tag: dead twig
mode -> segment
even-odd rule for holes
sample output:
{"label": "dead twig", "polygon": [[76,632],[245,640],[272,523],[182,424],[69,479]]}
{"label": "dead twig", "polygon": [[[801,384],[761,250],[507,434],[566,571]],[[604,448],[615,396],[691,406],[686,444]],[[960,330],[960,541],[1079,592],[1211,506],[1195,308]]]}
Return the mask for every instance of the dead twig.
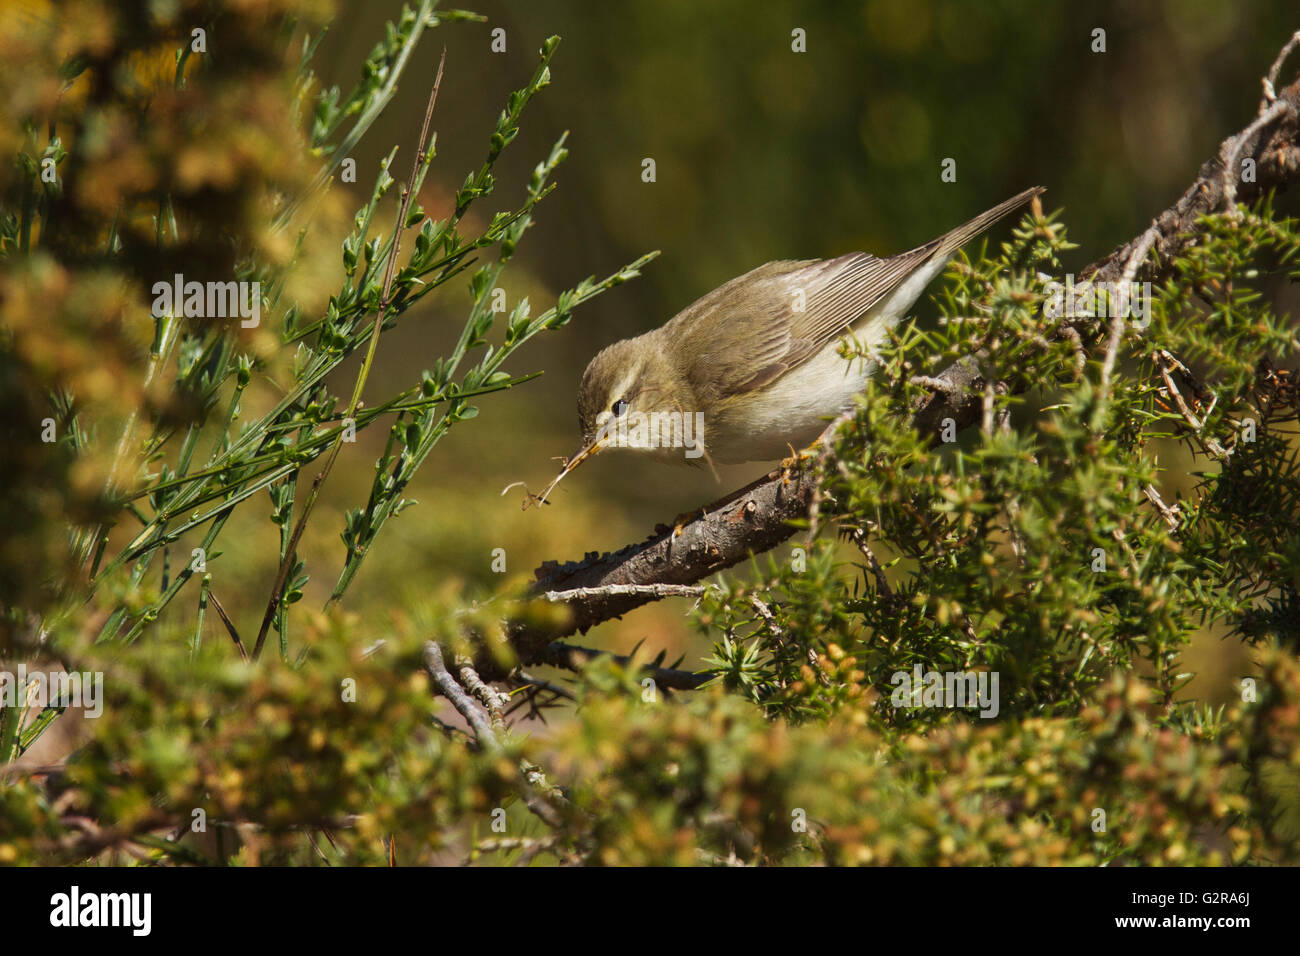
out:
{"label": "dead twig", "polygon": [[1185,400],[1181,391],[1174,382],[1170,373],[1171,369],[1177,369],[1190,377],[1190,373],[1182,363],[1166,350],[1158,349],[1153,353],[1165,385],[1165,391],[1177,406],[1182,416],[1192,431],[1194,436],[1201,442],[1205,450],[1218,460],[1225,460],[1231,453],[1214,438],[1202,436],[1204,421],[1198,417]]}
{"label": "dead twig", "polygon": [[1147,484],[1143,490],[1145,495],[1166,522],[1171,532],[1176,532],[1179,526],[1181,513],[1177,505],[1171,506],[1166,504],[1156,488],[1153,484]]}
{"label": "dead twig", "polygon": [[596,587],[583,587],[559,591],[547,591],[542,596],[546,600],[552,602],[577,601],[588,601],[594,598],[601,598],[615,596],[648,596],[657,598],[668,597],[699,597],[705,593],[707,587],[696,585],[650,584],[630,585],[618,585],[613,584]]}

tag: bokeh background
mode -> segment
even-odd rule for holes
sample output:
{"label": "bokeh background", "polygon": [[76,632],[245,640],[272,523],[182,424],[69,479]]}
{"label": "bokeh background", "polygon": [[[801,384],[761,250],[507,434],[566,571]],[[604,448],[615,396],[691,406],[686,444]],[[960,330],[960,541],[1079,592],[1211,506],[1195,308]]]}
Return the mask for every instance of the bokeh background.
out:
{"label": "bokeh background", "polygon": [[[710,473],[602,455],[565,480],[550,507],[523,511],[516,480],[539,490],[578,443],[575,392],[586,362],[605,344],[656,327],[705,292],[769,259],[836,256],[855,249],[886,255],[913,247],[1028,185],[1044,185],[1048,209],[1062,208],[1077,248],[1066,268],[1075,272],[1140,231],[1184,190],[1223,137],[1249,123],[1260,100],[1260,79],[1296,23],[1294,2],[1197,0],[1093,3],[862,0],[811,4],[676,0],[607,4],[476,1],[487,22],[451,24],[426,35],[396,99],[357,154],[359,179],[346,205],[361,206],[382,153],[400,144],[396,170],[407,170],[441,45],[447,48],[447,69],[435,115],[439,151],[420,200],[435,219],[445,215],[465,174],[481,162],[497,112],[532,73],[543,38],[560,35],[551,84],[525,111],[521,133],[497,168],[498,191],[475,215],[517,204],[532,167],[566,129],[571,153],[502,282],[511,305],[527,294],[538,311],[585,275],[603,276],[651,249],[662,252],[641,277],[580,308],[570,326],[537,339],[514,374],[543,370],[540,380],[483,399],[479,417],[441,442],[408,495],[420,501],[388,526],[349,594],[346,606],[382,627],[389,615],[413,615],[435,594],[463,589],[486,596],[548,559],[567,560],[641,540],[656,525],[762,474],[763,464],[720,469],[720,484]],[[385,432],[375,428],[344,449],[301,551],[314,578],[305,600],[320,606],[342,563],[342,510],[364,500]],[[380,396],[410,384],[455,342],[470,298],[462,289],[408,315],[383,339],[367,395]],[[708,642],[692,633],[686,601],[670,601],[601,627],[582,643],[625,651],[640,640],[696,663]],[[389,1],[344,4],[315,61],[322,81],[346,86],[398,5]],[[239,549],[226,573],[241,579],[233,604],[242,621],[256,622],[271,579],[278,531],[265,521],[227,530]],[[1207,631],[1187,659],[1206,675],[1192,693],[1217,698],[1229,673],[1240,672],[1245,651]],[[1163,456],[1173,488],[1190,488],[1194,465],[1172,447]],[[495,548],[506,549],[507,575],[491,571]],[[655,159],[657,182],[642,182],[642,159]],[[943,159],[956,160],[956,182],[940,180]],[[490,49],[495,27],[506,30],[506,52]],[[796,27],[806,32],[806,53],[791,51]],[[347,367],[335,387],[346,395],[356,369]],[[1092,51],[1096,29],[1105,30],[1105,52]],[[917,308],[924,322],[936,311],[926,299]]]}

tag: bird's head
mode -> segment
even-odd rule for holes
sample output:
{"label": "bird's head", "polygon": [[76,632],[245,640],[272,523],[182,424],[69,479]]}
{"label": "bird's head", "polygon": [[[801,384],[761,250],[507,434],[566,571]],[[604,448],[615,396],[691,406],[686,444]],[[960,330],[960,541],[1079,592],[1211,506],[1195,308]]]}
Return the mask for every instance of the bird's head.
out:
{"label": "bird's head", "polygon": [[[679,382],[648,336],[618,341],[598,353],[586,367],[578,392],[577,406],[583,446],[566,461],[560,473],[540,497],[543,502],[559,481],[590,457],[605,449],[615,447],[654,452],[660,457],[670,457],[674,452],[656,443],[644,444],[627,440],[627,422],[634,419],[641,423],[654,413],[676,413],[679,421],[691,404],[684,385]],[[683,457],[679,448],[674,457]]]}

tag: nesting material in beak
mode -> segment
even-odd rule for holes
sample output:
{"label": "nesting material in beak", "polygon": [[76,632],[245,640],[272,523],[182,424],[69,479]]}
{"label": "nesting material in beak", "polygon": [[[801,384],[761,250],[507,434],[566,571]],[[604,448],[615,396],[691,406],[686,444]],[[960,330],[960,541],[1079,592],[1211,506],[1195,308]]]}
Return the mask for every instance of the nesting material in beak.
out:
{"label": "nesting material in beak", "polygon": [[559,474],[541,494],[532,498],[533,503],[546,505],[548,496],[564,477],[577,468],[581,463],[599,452],[604,441],[603,437],[597,437],[569,459],[565,463]]}

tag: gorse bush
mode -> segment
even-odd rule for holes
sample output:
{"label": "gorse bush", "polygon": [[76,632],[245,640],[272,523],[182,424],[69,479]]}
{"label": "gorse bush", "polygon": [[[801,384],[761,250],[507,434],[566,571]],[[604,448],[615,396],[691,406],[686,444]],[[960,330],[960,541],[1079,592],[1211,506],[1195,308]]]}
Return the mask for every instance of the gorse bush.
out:
{"label": "gorse bush", "polygon": [[[822,488],[841,531],[863,548],[863,571],[845,584],[825,534],[804,565],[771,565],[775,577],[757,594],[715,594],[707,621],[731,632],[748,627],[769,651],[762,659],[734,639],[719,654],[733,683],[747,687],[755,702],[789,717],[815,704],[816,691],[802,676],[808,661],[771,635],[792,632],[856,654],[866,674],[890,673],[919,663],[942,670],[992,668],[1001,672],[1003,713],[1070,713],[1115,671],[1141,667],[1163,705],[1171,705],[1186,680],[1177,659],[1197,627],[1211,623],[1294,649],[1295,580],[1284,556],[1294,550],[1296,391],[1287,374],[1273,370],[1298,344],[1287,318],[1273,315],[1251,283],[1293,260],[1299,250],[1294,220],[1274,220],[1266,206],[1239,219],[1208,219],[1205,239],[1155,296],[1118,358],[1129,359],[1106,377],[1099,363],[1076,364],[1064,314],[1051,319],[1041,276],[1057,268],[1065,231],[1048,217],[1029,223],[998,256],[958,267],[945,302],[946,321],[935,333],[908,332],[863,395],[861,412],[842,428],[823,464]],[[990,383],[981,429],[965,443],[936,441],[897,412],[917,405],[926,392],[915,370],[942,366],[974,354]],[[1185,460],[1222,466],[1202,474],[1185,500],[1166,506],[1156,486],[1169,476],[1157,456],[1176,452],[1175,441],[1192,452]],[[895,587],[879,573],[872,541],[908,570]],[[1210,372],[1201,380],[1173,356],[1201,359]],[[1211,284],[1231,293],[1191,298],[1183,289]],[[781,613],[755,614],[754,601]],[[788,701],[788,687],[808,690]],[[1234,342],[1230,360],[1221,343]]]}
{"label": "gorse bush", "polygon": [[[82,726],[65,765],[34,769],[16,761],[75,712],[29,686],[1,698],[0,862],[311,863],[449,862],[907,864],[1295,863],[1300,857],[1300,665],[1297,661],[1300,505],[1293,320],[1268,304],[1278,277],[1299,278],[1300,229],[1265,201],[1201,220],[1197,241],[1155,281],[1139,323],[1102,297],[1090,315],[1051,306],[1067,234],[1036,205],[1004,246],[955,261],[943,284],[938,328],[900,328],[854,413],[796,467],[816,474],[817,503],[796,544],[710,582],[693,619],[714,645],[704,689],[670,694],[647,677],[647,659],[593,658],[567,686],[523,672],[511,628],[563,622],[565,611],[514,588],[482,600],[447,581],[421,605],[364,621],[347,603],[362,564],[392,538],[414,477],[451,429],[473,429],[477,403],[534,378],[527,347],[590,299],[639,274],[649,254],[601,280],[583,279],[536,313],[526,298],[502,315],[493,296],[567,154],[562,136],[501,212],[495,167],[550,79],[558,38],[544,42],[536,70],[499,113],[485,156],[441,210],[420,205],[436,139],[405,142],[369,171],[351,157],[436,29],[473,14],[403,7],[346,91],[321,88],[310,69],[326,8],[273,0],[241,4],[183,3],[132,12],[96,5],[0,14],[0,146],[11,158],[0,179],[0,397],[6,405],[0,588],[4,666],[103,674],[103,716]],[[336,521],[341,567],[322,609],[305,600],[313,572],[298,553],[304,530],[340,517],[314,506],[340,448],[366,429],[387,430],[367,494]],[[471,300],[454,344],[407,385],[378,398],[365,391],[378,348],[427,296],[450,312],[467,285]],[[253,619],[232,620],[222,558],[235,514],[270,522],[278,541]],[[1254,662],[1223,707],[1189,698],[1183,652],[1204,628],[1251,646]],[[924,427],[911,414],[936,388],[926,373],[966,357],[985,383],[977,428]],[[179,274],[188,283],[243,283],[257,298],[232,315],[158,304]],[[332,185],[355,174],[370,198],[352,213]],[[545,735],[518,717],[563,713]]]}

